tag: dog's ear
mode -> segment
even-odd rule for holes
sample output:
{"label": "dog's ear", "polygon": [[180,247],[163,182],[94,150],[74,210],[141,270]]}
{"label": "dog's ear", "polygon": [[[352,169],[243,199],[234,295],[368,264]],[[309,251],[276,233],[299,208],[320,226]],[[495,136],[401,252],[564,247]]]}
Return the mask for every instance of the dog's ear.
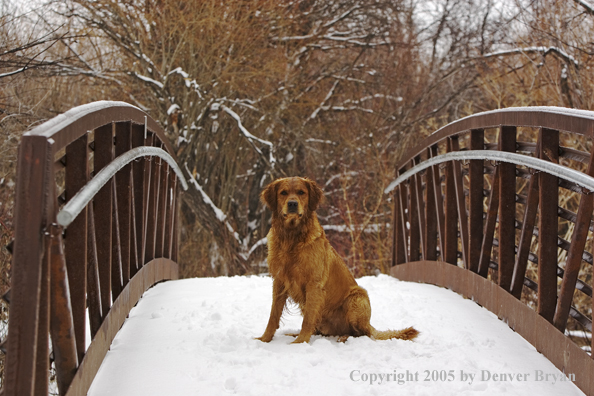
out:
{"label": "dog's ear", "polygon": [[262,203],[269,207],[272,212],[277,212],[277,194],[278,180],[269,183],[262,192],[260,196],[260,199]]}
{"label": "dog's ear", "polygon": [[324,197],[324,194],[320,187],[313,180],[305,179],[309,192],[309,196],[308,207],[311,212],[314,212],[323,201]]}

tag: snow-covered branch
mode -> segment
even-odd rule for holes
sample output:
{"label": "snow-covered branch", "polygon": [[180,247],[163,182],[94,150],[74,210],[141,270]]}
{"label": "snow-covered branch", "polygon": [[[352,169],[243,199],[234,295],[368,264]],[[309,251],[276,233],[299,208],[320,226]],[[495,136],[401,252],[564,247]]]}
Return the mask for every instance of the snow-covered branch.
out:
{"label": "snow-covered branch", "polygon": [[588,14],[593,15],[594,15],[594,6],[588,3],[584,0],[574,0],[577,4],[584,8],[584,9]]}
{"label": "snow-covered branch", "polygon": [[182,69],[181,67],[177,67],[169,72],[167,75],[168,76],[172,74],[179,74],[184,80],[184,82],[187,88],[192,89],[193,89],[195,93],[197,93],[200,98],[201,99],[205,99],[204,98],[200,90],[200,87],[196,80],[190,80],[189,74]]}
{"label": "snow-covered branch", "polygon": [[322,27],[327,28],[328,28],[343,20],[356,10],[361,8],[361,6],[360,5],[356,5],[346,11],[342,14],[334,19],[328,22]]}
{"label": "snow-covered branch", "polygon": [[349,232],[356,231],[365,233],[370,234],[377,233],[383,230],[384,228],[388,229],[392,226],[388,223],[382,224],[369,224],[365,227],[359,226],[355,227],[355,230],[348,226],[344,224],[340,225],[322,225],[322,227],[325,231],[344,232]]}
{"label": "snow-covered branch", "polygon": [[2,78],[17,74],[23,72],[28,68],[25,67],[23,67],[16,70],[9,72],[1,74],[0,73],[0,78]]}
{"label": "snow-covered branch", "polygon": [[205,204],[211,208],[214,213],[217,220],[224,224],[230,233],[234,235],[235,238],[240,245],[244,245],[238,233],[234,230],[232,226],[227,220],[227,216],[221,209],[217,207],[195,178],[193,176],[186,163],[184,165],[189,177],[188,181],[193,185],[200,194],[202,199]]}
{"label": "snow-covered branch", "polygon": [[[379,45],[386,45],[390,43],[382,39],[380,42],[374,42],[370,41],[366,42],[360,41],[360,39],[372,38],[368,34],[343,37],[343,33],[336,32],[332,34],[321,35],[314,34],[299,36],[275,37],[271,39],[274,41],[303,41],[307,40],[318,39],[321,41],[325,40],[329,41],[346,43],[362,47],[376,47]],[[325,49],[334,47],[325,47],[318,43],[309,45],[316,48]]]}
{"label": "snow-covered branch", "polygon": [[498,51],[486,54],[479,58],[486,58],[502,56],[518,54],[529,53],[541,53],[543,57],[549,54],[549,53],[553,53],[562,58],[565,62],[574,64],[576,68],[579,67],[579,63],[574,57],[563,50],[557,47],[551,46],[552,47],[538,46],[534,47],[516,48],[515,49]]}
{"label": "snow-covered branch", "polygon": [[310,116],[309,119],[315,119],[317,115],[324,107],[326,103],[332,96],[340,80],[336,80],[324,99],[317,108],[313,112]]}
{"label": "snow-covered branch", "polygon": [[256,242],[250,249],[247,255],[249,257],[258,247],[267,245],[267,238],[265,237]]}
{"label": "snow-covered branch", "polygon": [[151,78],[146,76],[140,75],[138,73],[134,72],[133,74],[138,78],[146,82],[151,83],[162,89],[164,88],[164,84]]}
{"label": "snow-covered branch", "polygon": [[265,154],[256,146],[254,142],[260,143],[269,147],[269,151],[268,160],[270,166],[274,167],[276,160],[273,153],[273,144],[269,141],[259,138],[250,133],[245,127],[242,123],[239,115],[232,110],[226,106],[218,103],[214,103],[211,108],[215,111],[220,108],[228,114],[235,119],[241,132],[247,139],[252,145],[256,152],[262,156]]}

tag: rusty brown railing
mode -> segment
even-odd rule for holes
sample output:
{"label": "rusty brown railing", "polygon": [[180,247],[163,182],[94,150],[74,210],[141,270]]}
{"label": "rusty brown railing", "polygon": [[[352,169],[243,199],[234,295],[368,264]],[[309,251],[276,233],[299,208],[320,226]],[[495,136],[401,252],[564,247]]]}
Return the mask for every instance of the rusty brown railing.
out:
{"label": "rusty brown railing", "polygon": [[[185,186],[185,180],[178,181],[174,152],[159,125],[138,108],[122,102],[97,102],[75,108],[24,134],[19,149],[15,210],[15,238],[13,246],[13,266],[4,396],[47,395],[50,366],[54,364],[58,390],[61,395],[82,395],[86,393],[112,341],[127,315],[146,289],[161,280],[177,278],[178,210],[180,184]],[[92,342],[86,347],[87,318]]]}
{"label": "rusty brown railing", "polygon": [[476,301],[499,316],[553,362],[562,372],[575,374],[575,383],[587,394],[594,394],[594,362],[588,352],[594,345],[579,345],[564,333],[567,327],[592,333],[592,253],[594,162],[592,139],[594,135],[594,112],[548,107],[529,107],[497,110],[470,116],[443,127],[415,147],[397,165],[397,179],[385,192],[393,192],[394,208],[392,275],[404,280],[424,282],[448,287]]}

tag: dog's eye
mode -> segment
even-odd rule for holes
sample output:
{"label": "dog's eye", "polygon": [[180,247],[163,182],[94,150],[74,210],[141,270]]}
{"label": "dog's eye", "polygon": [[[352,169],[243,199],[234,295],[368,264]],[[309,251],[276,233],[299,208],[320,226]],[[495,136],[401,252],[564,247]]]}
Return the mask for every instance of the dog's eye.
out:
{"label": "dog's eye", "polygon": [[298,195],[302,195],[306,193],[302,190],[299,190],[298,193]]}
{"label": "dog's eye", "polygon": [[285,196],[289,194],[288,193],[287,191],[281,191],[280,194]]}

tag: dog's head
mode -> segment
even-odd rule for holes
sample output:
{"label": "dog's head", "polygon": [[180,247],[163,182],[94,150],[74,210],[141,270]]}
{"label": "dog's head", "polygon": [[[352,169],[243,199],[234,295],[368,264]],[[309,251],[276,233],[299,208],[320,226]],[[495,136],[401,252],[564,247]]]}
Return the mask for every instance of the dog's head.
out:
{"label": "dog's head", "polygon": [[300,177],[289,177],[275,180],[266,187],[261,194],[261,201],[268,206],[276,217],[282,219],[285,226],[291,228],[298,226],[304,218],[308,218],[310,214],[314,212],[323,199],[323,193],[319,186],[313,181],[309,179]]}

